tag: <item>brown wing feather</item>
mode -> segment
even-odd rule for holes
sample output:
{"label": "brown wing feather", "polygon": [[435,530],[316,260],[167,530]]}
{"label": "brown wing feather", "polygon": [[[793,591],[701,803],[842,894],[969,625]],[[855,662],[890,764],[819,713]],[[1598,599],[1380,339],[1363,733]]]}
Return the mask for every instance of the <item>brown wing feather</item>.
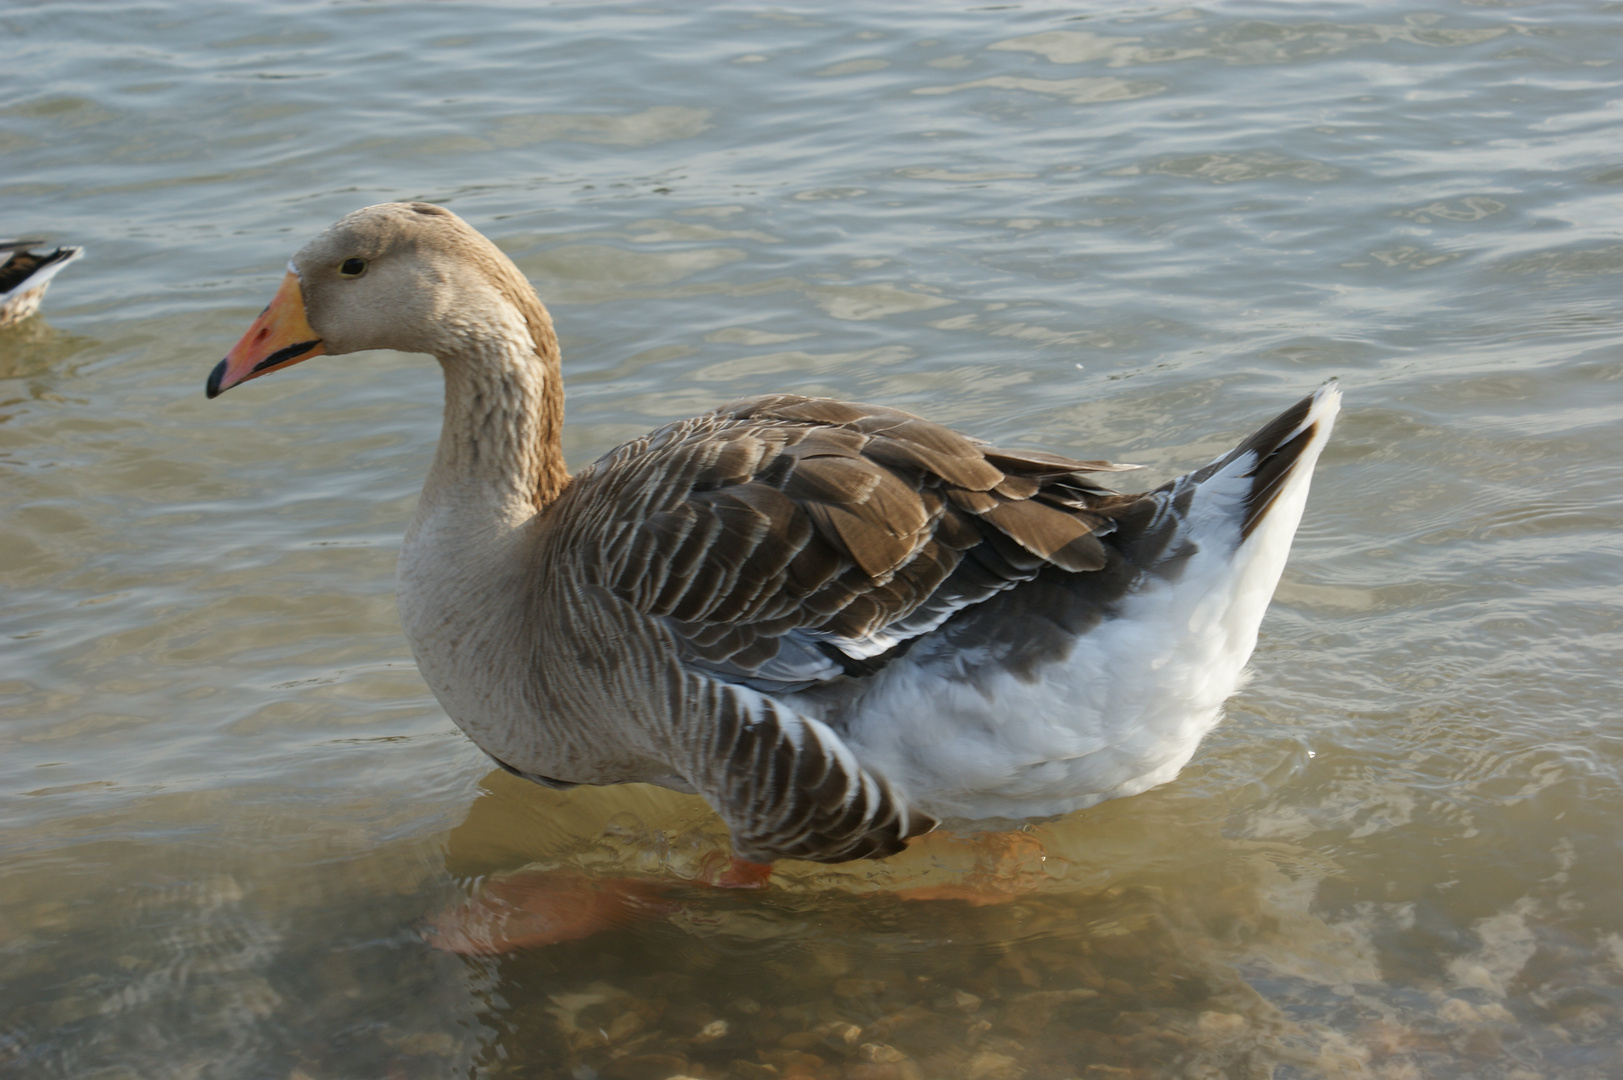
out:
{"label": "brown wing feather", "polygon": [[[899,410],[823,399],[776,395],[739,402],[703,417],[671,426],[609,456],[576,482],[611,487],[613,498],[643,515],[633,528],[605,534],[598,579],[644,613],[666,618],[688,661],[729,677],[803,681],[811,639],[871,655],[849,644],[879,634],[916,633],[952,610],[1032,577],[1047,565],[1075,573],[1099,569],[1107,557],[1097,536],[1111,532],[1120,498],[1085,474],[1123,467],[1031,451],[998,449]],[[833,677],[846,668],[829,659],[821,677]]]}
{"label": "brown wing feather", "polygon": [[786,856],[832,861],[889,854],[932,825],[858,762],[833,730],[756,691],[828,686],[876,671],[920,636],[956,623],[1021,582],[1037,588],[1044,574],[1074,575],[1107,565],[1100,539],[1134,501],[1118,496],[1086,475],[1116,467],[1033,452],[999,450],[899,410],[780,394],[741,402],[622,447],[578,476],[565,496],[581,508],[566,546],[586,581],[626,623],[622,631],[598,630],[606,657],[617,656],[638,617],[664,628],[678,655],[657,647],[670,696],[669,716],[679,772],[724,815],[738,855],[763,860]]}
{"label": "brown wing feather", "polygon": [[784,857],[833,862],[890,855],[900,850],[908,838],[931,830],[937,822],[909,809],[880,777],[864,770],[834,732],[814,721],[808,721],[745,689],[704,680],[691,686],[690,693],[709,722],[693,734],[688,750],[690,779],[727,822],[735,855],[761,863]]}
{"label": "brown wing feather", "polygon": [[[1254,486],[1242,532],[1266,513],[1307,436],[1281,442],[1300,425],[1290,412],[1218,462],[1144,495],[1119,495],[1092,475],[1131,468],[1031,451],[996,449],[898,410],[782,395],[741,402],[625,445],[580,474],[560,499],[555,532],[537,531],[562,565],[552,597],[561,638],[580,653],[579,662],[538,673],[554,696],[640,711],[624,753],[635,763],[640,754],[698,790],[727,820],[738,855],[764,861],[786,856],[833,862],[889,854],[932,824],[853,756],[836,729],[761,691],[794,690],[835,703],[909,647],[914,662],[972,682],[989,671],[1034,680],[1148,575],[1176,579],[1196,547],[1183,528],[1198,482],[1242,455],[1251,455]],[[965,668],[961,656],[996,653],[997,663]],[[590,694],[570,682],[584,672]]]}

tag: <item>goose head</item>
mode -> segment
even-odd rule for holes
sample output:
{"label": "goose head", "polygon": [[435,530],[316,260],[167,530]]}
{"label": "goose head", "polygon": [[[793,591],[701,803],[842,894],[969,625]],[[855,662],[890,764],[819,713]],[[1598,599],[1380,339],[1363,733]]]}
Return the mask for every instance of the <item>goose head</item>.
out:
{"label": "goose head", "polygon": [[322,354],[335,355],[378,349],[434,354],[446,365],[478,351],[493,338],[513,340],[537,352],[556,347],[548,317],[518,269],[491,242],[449,210],[429,203],[390,203],[367,207],[347,215],[308,243],[293,257],[275,298],[209,376],[206,389],[210,399],[236,385]]}

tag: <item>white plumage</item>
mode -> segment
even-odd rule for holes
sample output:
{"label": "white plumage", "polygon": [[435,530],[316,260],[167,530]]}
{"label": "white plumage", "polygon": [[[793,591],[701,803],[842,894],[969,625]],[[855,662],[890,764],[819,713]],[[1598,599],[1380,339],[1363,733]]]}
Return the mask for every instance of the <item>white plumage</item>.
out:
{"label": "white plumage", "polygon": [[1070,656],[1033,683],[1005,671],[976,683],[940,678],[943,664],[983,669],[992,659],[917,650],[885,671],[850,723],[848,739],[861,759],[891,779],[923,813],[950,820],[1021,819],[1056,815],[1147,790],[1174,778],[1220,718],[1224,702],[1241,686],[1265,610],[1280,576],[1304,507],[1315,462],[1328,439],[1341,394],[1329,385],[1318,392],[1307,415],[1283,442],[1312,427],[1314,434],[1258,528],[1242,541],[1239,530],[1256,455],[1243,453],[1205,481],[1179,480],[1195,492],[1178,532],[1199,547],[1175,581],[1151,579],[1122,599],[1118,612],[1076,640]]}

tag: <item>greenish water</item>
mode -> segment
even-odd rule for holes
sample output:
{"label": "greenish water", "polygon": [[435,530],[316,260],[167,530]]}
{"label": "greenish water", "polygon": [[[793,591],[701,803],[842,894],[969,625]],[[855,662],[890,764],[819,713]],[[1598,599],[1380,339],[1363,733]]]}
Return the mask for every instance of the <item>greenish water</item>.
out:
{"label": "greenish water", "polygon": [[[0,11],[0,234],[42,234],[89,249],[51,288],[42,317],[0,333],[0,1071],[21,1077],[478,1077],[951,1080],[1135,1077],[1609,1078],[1623,1074],[1623,591],[1623,326],[1623,4],[1419,3],[1166,5],[517,5],[12,3]],[[419,931],[489,875],[538,864],[690,876],[721,835],[702,803],[646,788],[553,793],[495,774],[426,693],[400,636],[391,593],[394,554],[438,429],[439,373],[422,357],[326,358],[207,403],[202,379],[270,296],[292,250],[344,211],[398,197],[444,201],[511,252],[551,307],[566,349],[569,459],[579,465],[652,426],[748,394],[784,389],[900,405],[994,440],[1148,464],[1153,483],[1196,465],[1330,375],[1348,399],[1243,693],[1178,782],[1035,828],[1029,895],[1001,906],[902,902],[890,890],[955,878],[975,857],[947,839],[883,864],[787,868],[769,893],[683,893],[676,912],[579,942],[485,959],[436,952]]]}

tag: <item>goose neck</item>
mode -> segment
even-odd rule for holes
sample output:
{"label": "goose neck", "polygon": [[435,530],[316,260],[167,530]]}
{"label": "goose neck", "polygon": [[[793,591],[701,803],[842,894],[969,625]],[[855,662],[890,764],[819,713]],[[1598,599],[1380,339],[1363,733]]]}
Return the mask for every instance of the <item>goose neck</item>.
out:
{"label": "goose neck", "polygon": [[569,480],[561,449],[562,391],[555,337],[538,342],[523,323],[500,332],[468,335],[453,353],[439,355],[445,378],[445,404],[442,431],[419,511],[420,515],[448,505],[492,515],[501,524],[518,525],[555,500]]}

